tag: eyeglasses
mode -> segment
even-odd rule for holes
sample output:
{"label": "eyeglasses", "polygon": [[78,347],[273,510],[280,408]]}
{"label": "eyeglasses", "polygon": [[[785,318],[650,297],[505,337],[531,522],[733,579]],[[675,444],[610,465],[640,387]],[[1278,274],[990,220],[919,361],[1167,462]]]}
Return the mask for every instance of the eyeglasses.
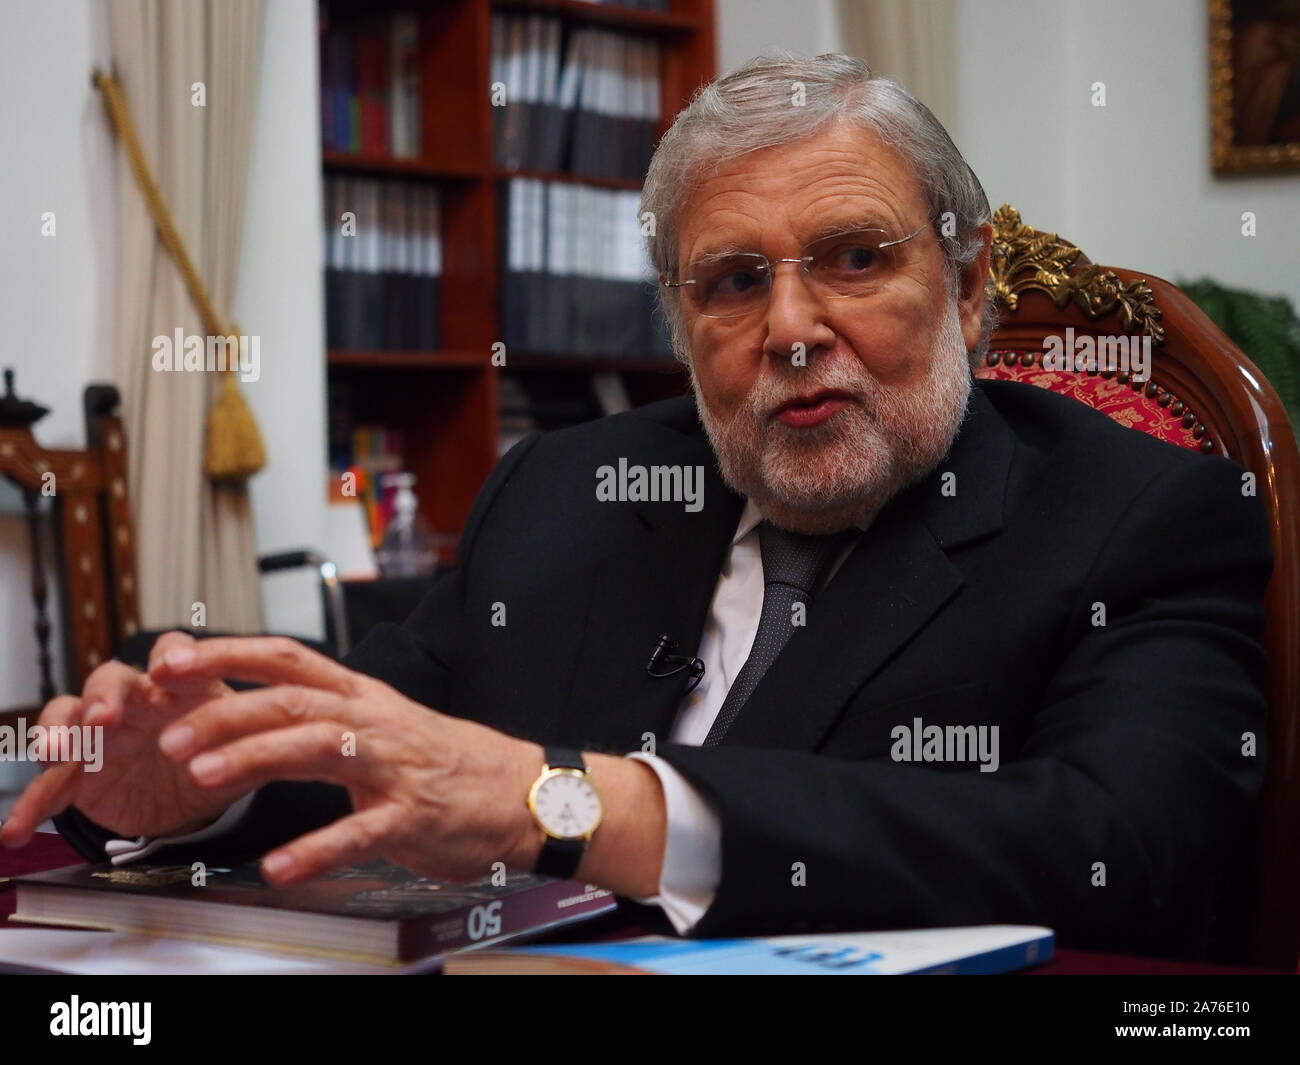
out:
{"label": "eyeglasses", "polygon": [[671,281],[661,274],[660,283],[668,288],[683,288],[696,311],[706,318],[738,318],[757,312],[767,307],[777,263],[798,263],[813,290],[824,299],[862,297],[878,290],[898,266],[898,248],[930,226],[928,221],[910,234],[892,241],[882,229],[866,229],[832,235],[810,244],[801,257],[771,260],[759,253],[729,252],[694,261],[680,280]]}

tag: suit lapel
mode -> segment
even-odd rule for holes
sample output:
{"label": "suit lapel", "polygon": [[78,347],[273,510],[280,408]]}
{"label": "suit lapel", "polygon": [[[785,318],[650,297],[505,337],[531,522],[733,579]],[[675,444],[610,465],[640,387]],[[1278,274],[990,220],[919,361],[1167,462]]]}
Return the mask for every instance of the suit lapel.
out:
{"label": "suit lapel", "polygon": [[795,632],[739,714],[722,742],[732,745],[814,751],[851,697],[885,662],[896,654],[961,586],[962,577],[915,514],[882,513],[808,612],[808,624]]}
{"label": "suit lapel", "polygon": [[689,680],[684,672],[668,678],[649,678],[645,668],[659,635],[667,634],[678,642],[678,654],[693,655],[698,646],[715,586],[744,502],[725,486],[704,436],[665,430],[663,442],[634,461],[648,464],[701,466],[704,473],[703,509],[693,513],[680,502],[616,503],[620,533],[612,538],[609,555],[598,562],[571,704],[575,729],[590,729],[587,739],[622,751],[642,746],[644,733],[654,733],[657,742],[666,742]]}
{"label": "suit lapel", "polygon": [[809,610],[807,625],[796,631],[740,713],[723,742],[732,745],[815,751],[853,696],[885,663],[898,654],[962,587],[962,574],[949,556],[964,545],[1000,531],[1015,438],[977,385],[961,430],[946,460],[930,475],[902,493],[879,514],[841,568]]}

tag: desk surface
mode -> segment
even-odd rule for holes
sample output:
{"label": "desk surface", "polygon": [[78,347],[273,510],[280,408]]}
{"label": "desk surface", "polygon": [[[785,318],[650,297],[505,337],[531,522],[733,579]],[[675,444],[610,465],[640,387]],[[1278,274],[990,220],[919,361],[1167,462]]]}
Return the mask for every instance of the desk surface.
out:
{"label": "desk surface", "polygon": [[[1262,970],[1068,950],[1058,950],[1050,962],[1025,971],[1025,975],[1160,974],[1254,974]],[[54,834],[38,833],[26,848],[14,851],[0,848],[0,877],[10,877],[80,862],[79,856],[62,838]],[[12,883],[0,883],[0,936],[15,907],[15,894]]]}

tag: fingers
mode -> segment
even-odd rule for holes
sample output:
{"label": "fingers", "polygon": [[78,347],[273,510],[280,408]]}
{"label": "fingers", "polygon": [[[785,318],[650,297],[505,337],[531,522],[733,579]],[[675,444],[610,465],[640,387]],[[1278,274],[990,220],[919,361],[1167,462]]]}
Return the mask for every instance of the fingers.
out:
{"label": "fingers", "polygon": [[76,714],[66,724],[113,725],[121,720],[126,706],[142,674],[120,661],[108,661],[96,668],[86,680],[81,697],[82,710],[79,721]]}
{"label": "fingers", "polygon": [[[37,723],[49,734],[59,729],[76,727],[81,715],[82,700],[76,696],[65,695],[56,697],[49,702],[41,713]],[[55,753],[47,744],[43,749],[46,757]],[[41,763],[48,764],[48,758]]]}
{"label": "fingers", "polygon": [[[188,651],[199,643],[192,635],[179,630],[173,630],[159,636],[150,651],[147,676],[152,678],[156,673],[162,675],[167,672],[164,665],[169,655],[178,656],[178,660],[184,660]],[[228,690],[218,679],[200,672],[172,672],[164,690],[183,696],[202,696],[215,691],[218,686],[223,690]]]}
{"label": "fingers", "polygon": [[[53,748],[47,747],[42,773],[31,782],[19,797],[0,830],[0,843],[8,847],[26,846],[39,825],[72,803],[82,764],[57,758]],[[124,701],[123,690],[129,688],[136,673],[119,662],[109,662],[95,670],[87,680],[86,690],[96,702],[97,712],[87,724],[103,725],[107,716],[121,715],[121,706]],[[49,734],[54,730],[81,727],[87,700],[64,694],[49,701],[42,711],[37,723]]]}
{"label": "fingers", "polygon": [[170,651],[186,649],[198,642],[191,634],[179,630],[172,630],[158,636],[151,647],[146,670],[153,670],[164,658]]}
{"label": "fingers", "polygon": [[375,806],[343,818],[323,828],[303,836],[265,856],[261,864],[263,876],[272,883],[280,886],[317,876],[341,866],[362,864],[383,858],[385,850],[393,845],[397,826],[393,809],[386,806]]}
{"label": "fingers", "polygon": [[72,803],[81,767],[75,763],[61,763],[43,772],[33,780],[19,797],[0,830],[0,843],[7,847],[23,847],[30,841],[38,826],[47,819],[61,812]]}
{"label": "fingers", "polygon": [[345,727],[334,721],[319,721],[255,734],[204,752],[189,763],[189,775],[200,787],[236,790],[252,790],[274,780],[324,781],[349,786],[374,786],[380,768],[370,760],[355,756]]}
{"label": "fingers", "polygon": [[38,725],[49,728],[78,724],[83,699],[70,695],[61,695],[54,698],[44,707],[38,719]]}
{"label": "fingers", "polygon": [[151,661],[150,675],[153,680],[167,688],[194,682],[200,677],[211,679],[231,678],[268,684],[295,684],[324,689],[346,695],[358,694],[362,683],[359,675],[296,641],[285,637],[214,637],[169,649],[155,666]]}
{"label": "fingers", "polygon": [[167,727],[159,737],[159,748],[176,762],[191,759],[204,751],[245,737],[315,721],[343,722],[355,714],[344,699],[334,693],[295,685],[277,686],[228,695],[204,702]]}

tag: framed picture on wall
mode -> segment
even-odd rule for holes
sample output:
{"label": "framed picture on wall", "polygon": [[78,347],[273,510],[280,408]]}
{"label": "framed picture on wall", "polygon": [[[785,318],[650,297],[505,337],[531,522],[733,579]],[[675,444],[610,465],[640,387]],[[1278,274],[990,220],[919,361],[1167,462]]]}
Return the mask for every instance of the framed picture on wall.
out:
{"label": "framed picture on wall", "polygon": [[1212,160],[1215,173],[1244,173],[1300,169],[1300,0],[1210,0]]}

